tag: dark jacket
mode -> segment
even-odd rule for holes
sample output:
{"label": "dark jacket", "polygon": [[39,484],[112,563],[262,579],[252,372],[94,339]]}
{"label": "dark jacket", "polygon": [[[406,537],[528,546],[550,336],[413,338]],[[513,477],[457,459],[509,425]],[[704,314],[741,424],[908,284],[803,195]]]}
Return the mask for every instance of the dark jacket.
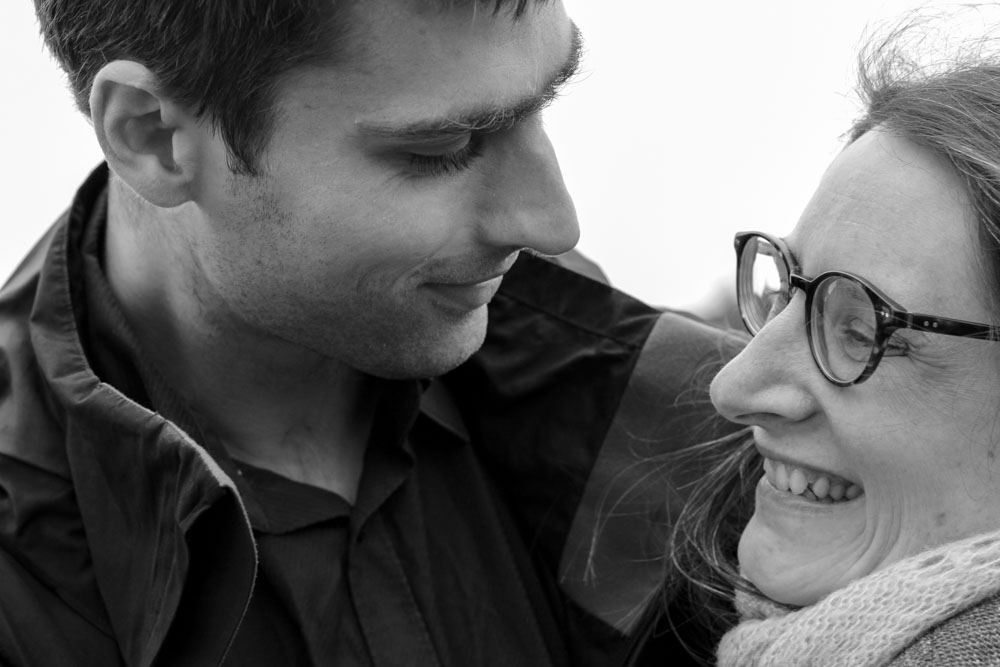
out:
{"label": "dark jacket", "polygon": [[[256,567],[255,542],[237,487],[207,451],[177,426],[95,376],[81,336],[88,314],[80,277],[81,209],[102,185],[100,177],[84,186],[72,209],[41,240],[0,293],[0,663],[32,665],[217,665],[223,660],[252,594]],[[606,665],[620,652],[609,624],[619,624],[620,605],[636,602],[663,575],[658,566],[617,570],[620,563],[661,548],[666,521],[660,485],[627,500],[645,507],[643,519],[595,523],[632,484],[621,468],[658,438],[657,452],[713,435],[704,423],[711,411],[704,401],[705,377],[716,367],[730,339],[688,319],[661,313],[545,261],[525,257],[510,274],[491,308],[490,332],[483,351],[445,379],[484,466],[503,491],[524,542],[518,546],[554,580],[557,572],[573,603],[599,618],[600,631],[580,633],[607,648]],[[598,585],[583,575],[595,563]]]}

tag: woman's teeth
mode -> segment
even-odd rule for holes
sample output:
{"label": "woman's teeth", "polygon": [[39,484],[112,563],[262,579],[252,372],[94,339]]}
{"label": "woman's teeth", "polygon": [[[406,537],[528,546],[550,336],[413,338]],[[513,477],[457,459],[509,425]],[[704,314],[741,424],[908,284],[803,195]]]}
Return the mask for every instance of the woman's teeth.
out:
{"label": "woman's teeth", "polygon": [[865,492],[859,485],[839,477],[818,472],[765,458],[764,469],[768,481],[775,489],[801,496],[809,500],[827,504],[854,500]]}

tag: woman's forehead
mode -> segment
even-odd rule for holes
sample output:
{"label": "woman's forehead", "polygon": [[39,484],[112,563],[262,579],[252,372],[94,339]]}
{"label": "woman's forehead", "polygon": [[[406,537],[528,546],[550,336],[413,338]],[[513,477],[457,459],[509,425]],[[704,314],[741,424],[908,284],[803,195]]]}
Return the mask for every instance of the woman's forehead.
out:
{"label": "woman's forehead", "polygon": [[839,154],[822,178],[818,188],[787,242],[803,272],[808,276],[831,270],[845,270],[868,278],[909,309],[928,308],[943,305],[962,295],[968,299],[970,283],[976,286],[975,300],[986,304],[981,275],[974,214],[964,184],[948,162],[929,149],[888,132],[875,130],[865,134]]}

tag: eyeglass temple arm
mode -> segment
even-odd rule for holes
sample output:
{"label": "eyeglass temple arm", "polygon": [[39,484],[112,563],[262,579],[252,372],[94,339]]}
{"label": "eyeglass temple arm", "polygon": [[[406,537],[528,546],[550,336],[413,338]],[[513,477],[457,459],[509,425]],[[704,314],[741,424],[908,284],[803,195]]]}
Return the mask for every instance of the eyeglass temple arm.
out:
{"label": "eyeglass temple arm", "polygon": [[1000,340],[1000,327],[961,320],[930,316],[918,313],[892,313],[893,328],[906,328],[920,331],[985,340]]}

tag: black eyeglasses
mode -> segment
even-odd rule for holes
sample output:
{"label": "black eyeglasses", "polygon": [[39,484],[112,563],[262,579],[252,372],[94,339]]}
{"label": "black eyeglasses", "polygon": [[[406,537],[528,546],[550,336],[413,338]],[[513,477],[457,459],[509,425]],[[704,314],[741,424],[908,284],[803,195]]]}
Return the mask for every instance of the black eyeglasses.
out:
{"label": "black eyeglasses", "polygon": [[1000,339],[1000,328],[995,326],[908,312],[866,280],[845,272],[829,271],[810,279],[804,278],[790,261],[791,255],[783,240],[758,232],[742,232],[735,235],[737,258],[737,298],[740,314],[750,334],[755,335],[790,303],[793,289],[804,291],[807,336],[814,361],[827,379],[838,387],[862,383],[872,375],[886,351],[892,348],[891,336],[897,329],[908,329],[948,335],[990,340]]}

